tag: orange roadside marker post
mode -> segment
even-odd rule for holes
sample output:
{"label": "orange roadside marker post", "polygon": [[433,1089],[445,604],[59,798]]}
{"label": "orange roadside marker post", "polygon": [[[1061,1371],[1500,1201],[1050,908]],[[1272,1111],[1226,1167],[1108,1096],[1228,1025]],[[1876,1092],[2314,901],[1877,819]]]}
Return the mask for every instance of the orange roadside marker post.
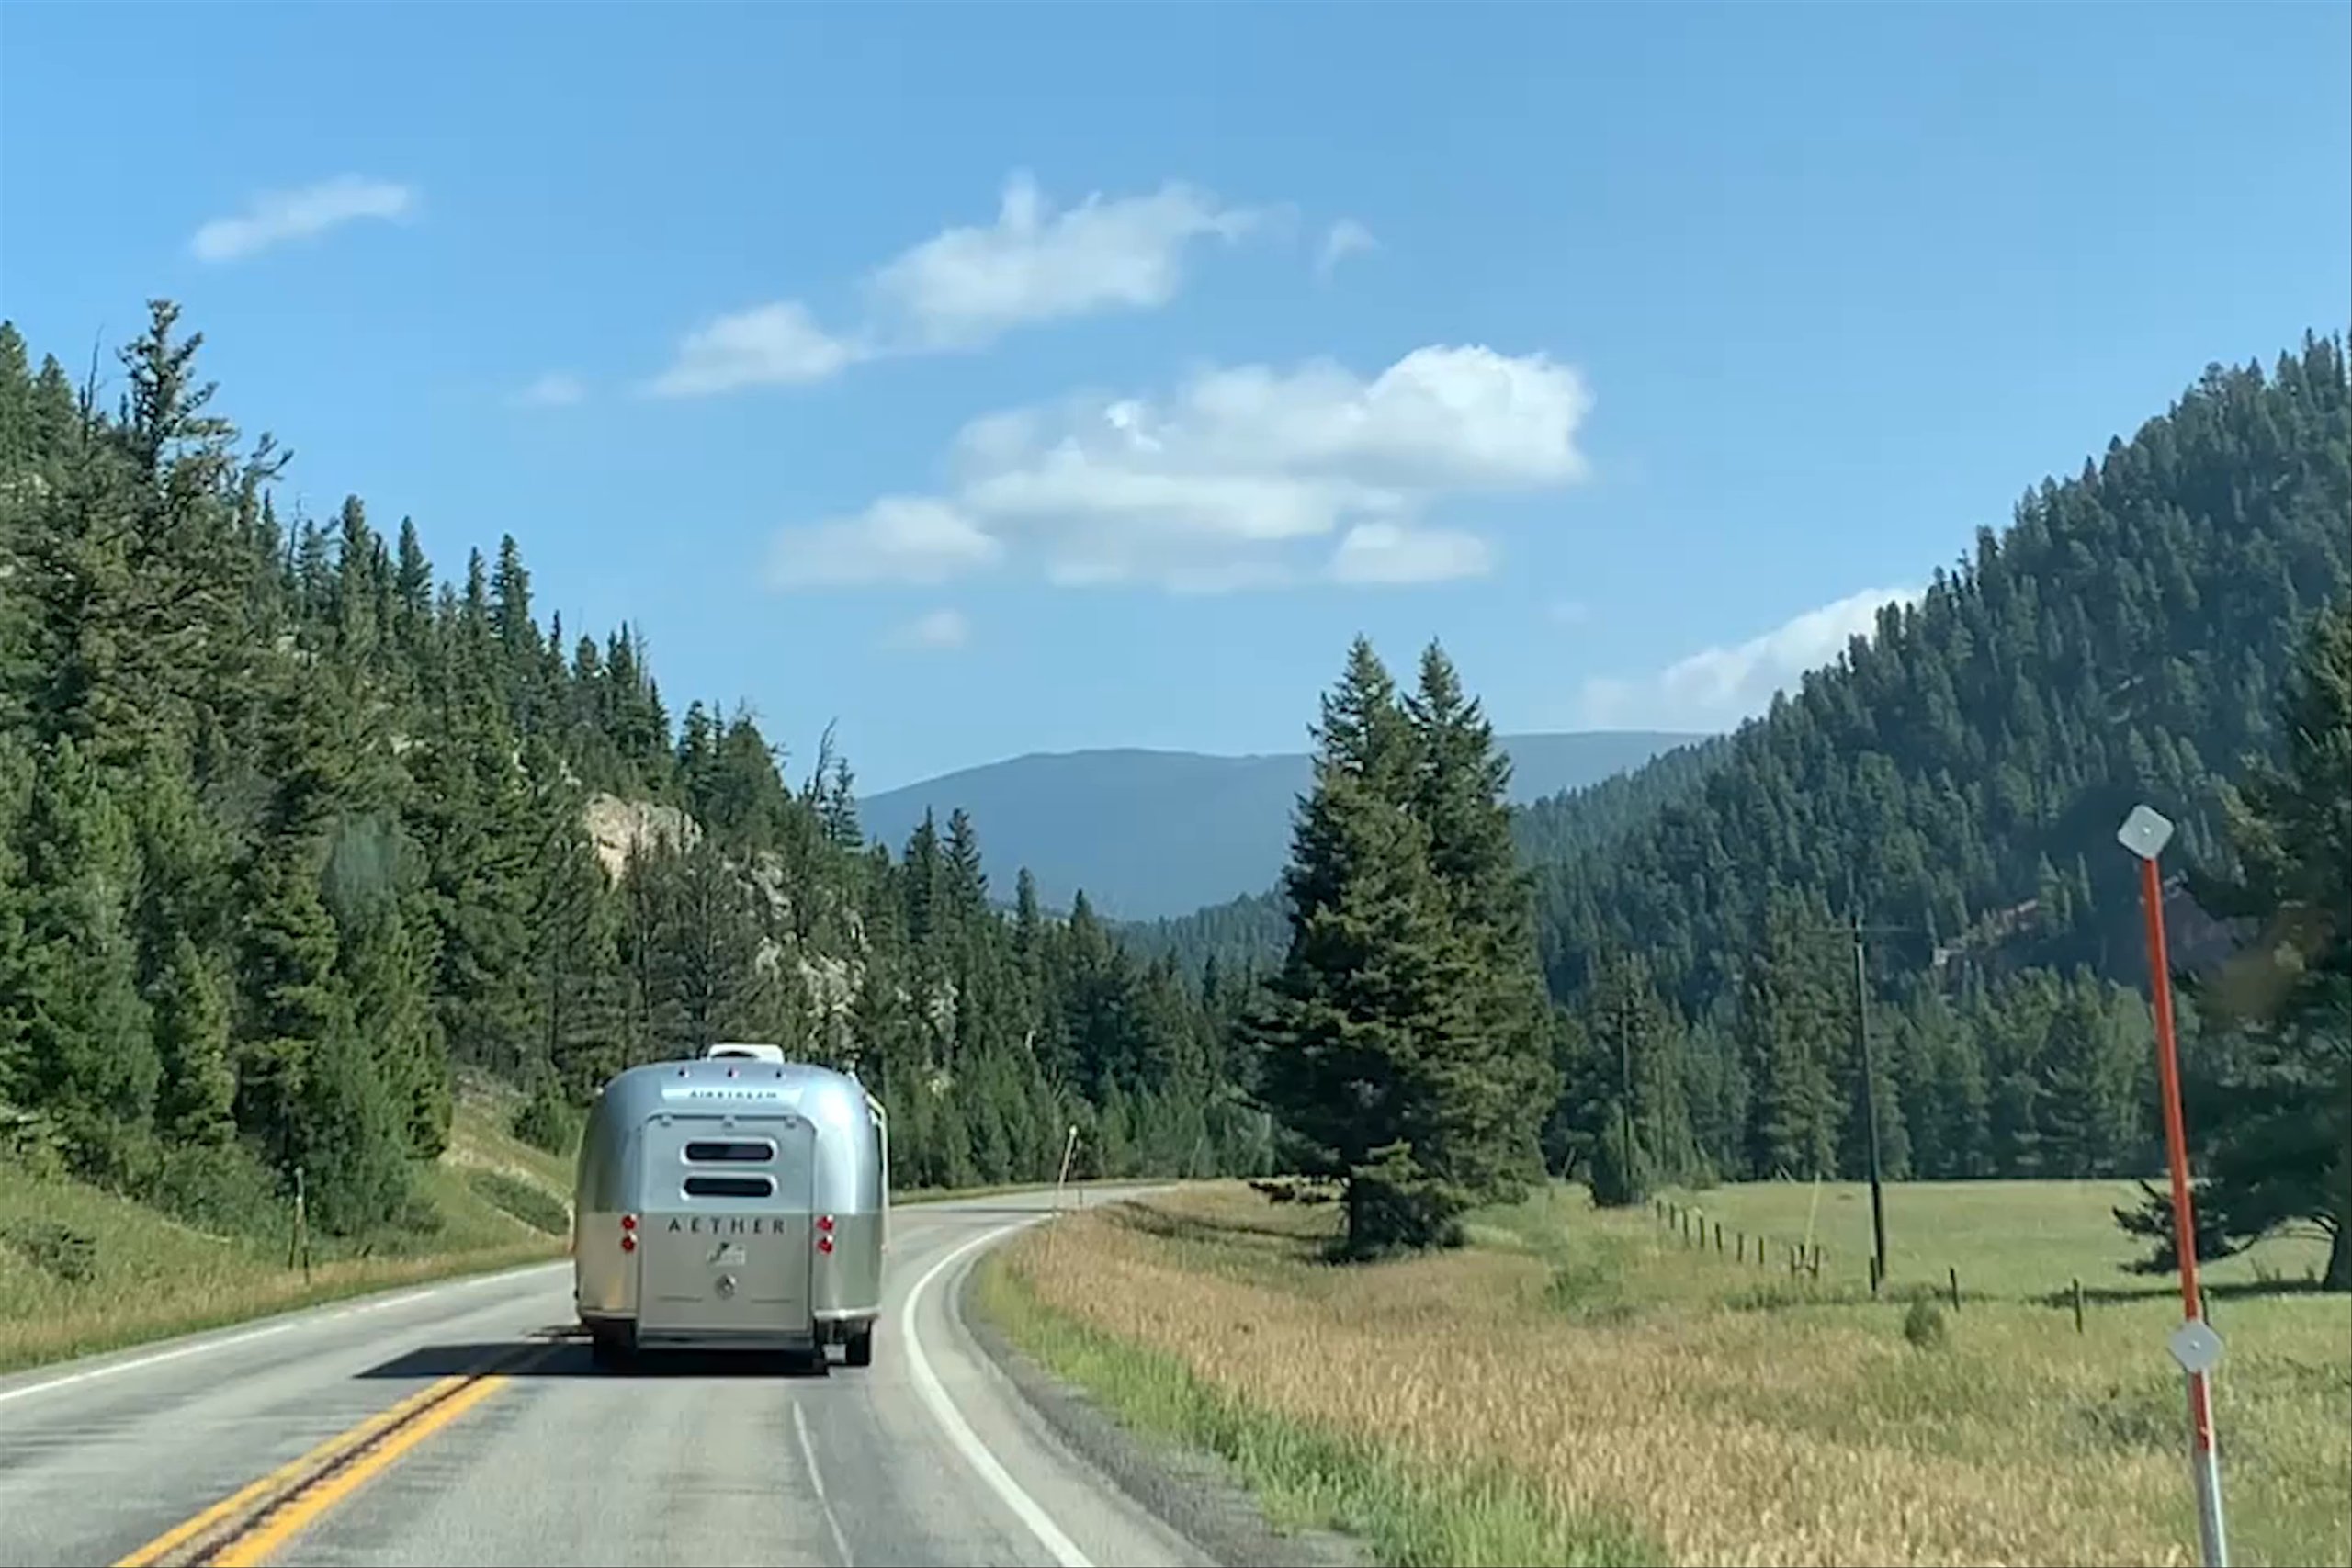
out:
{"label": "orange roadside marker post", "polygon": [[2191,1440],[2190,1469],[2196,1495],[2202,1559],[2208,1568],[2226,1568],[2227,1559],[2218,1461],[2214,1444],[2210,1377],[2222,1352],[2222,1338],[2205,1321],[2199,1275],[2158,859],[2174,830],[2172,822],[2144,804],[2135,807],[2118,831],[2119,841],[2141,861],[2141,889],[2149,950],[2152,996],[2176,1236],[2185,1320],[2169,1338],[2168,1348],[2187,1377]]}

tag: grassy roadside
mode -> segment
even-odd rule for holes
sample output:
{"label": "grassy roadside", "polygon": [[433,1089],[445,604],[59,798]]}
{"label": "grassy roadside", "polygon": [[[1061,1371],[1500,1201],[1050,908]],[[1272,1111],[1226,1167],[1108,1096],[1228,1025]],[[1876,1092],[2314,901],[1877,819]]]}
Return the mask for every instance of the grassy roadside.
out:
{"label": "grassy roadside", "polygon": [[568,1233],[569,1162],[514,1139],[505,1131],[504,1103],[471,1098],[458,1106],[445,1157],[419,1174],[417,1197],[402,1232],[337,1253],[316,1247],[310,1270],[288,1265],[289,1235],[207,1232],[153,1208],[80,1182],[0,1168],[0,1373],[120,1348],[381,1291],[561,1258]]}
{"label": "grassy roadside", "polygon": [[1521,1478],[1497,1470],[1480,1477],[1428,1471],[1379,1443],[1258,1406],[1197,1374],[1183,1357],[1107,1335],[1042,1300],[1022,1261],[1022,1244],[994,1253],[980,1263],[973,1303],[1019,1348],[1050,1371],[1079,1387],[1130,1427],[1214,1454],[1229,1464],[1276,1529],[1336,1530],[1368,1542],[1380,1562],[1430,1568],[1477,1564],[1645,1564],[1664,1562],[1662,1549],[1625,1526],[1563,1517]]}
{"label": "grassy roadside", "polygon": [[[1985,1289],[1958,1312],[1871,1300],[1857,1281],[1801,1280],[1684,1246],[1646,1213],[1599,1214],[1567,1190],[1477,1218],[1474,1246],[1458,1253],[1349,1269],[1320,1261],[1329,1207],[1272,1204],[1235,1185],[1095,1208],[1010,1245],[987,1264],[975,1303],[1028,1352],[1127,1420],[1228,1458],[1279,1516],[1358,1533],[1388,1563],[2188,1562],[2195,1560],[2177,1375],[2162,1348],[2177,1310],[2164,1284],[2113,1270],[2109,1187],[2052,1187],[2007,1196],[2011,1223],[1982,1224],[1983,1190],[1911,1187],[1900,1194],[1910,1233]],[[2291,1247],[2221,1270],[2248,1276],[2217,1317],[2229,1346],[2216,1394],[2234,1560],[2246,1563],[2352,1563],[2352,1349],[2344,1299],[2262,1287],[2303,1271]],[[1851,1208],[1845,1193],[1733,1189],[1699,1195],[1712,1209],[1774,1235]],[[2079,1335],[2041,1269],[2052,1258],[2099,1289]]]}

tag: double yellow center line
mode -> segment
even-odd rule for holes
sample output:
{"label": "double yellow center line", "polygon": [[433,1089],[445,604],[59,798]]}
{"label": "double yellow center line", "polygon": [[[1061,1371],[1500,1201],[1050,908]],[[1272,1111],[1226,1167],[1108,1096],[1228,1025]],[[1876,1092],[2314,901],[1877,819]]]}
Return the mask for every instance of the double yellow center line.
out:
{"label": "double yellow center line", "polygon": [[474,1372],[446,1377],[305,1453],[145,1544],[114,1564],[114,1568],[254,1568],[362,1485],[394,1464],[407,1451],[455,1421],[555,1350],[555,1346],[538,1346],[518,1351]]}

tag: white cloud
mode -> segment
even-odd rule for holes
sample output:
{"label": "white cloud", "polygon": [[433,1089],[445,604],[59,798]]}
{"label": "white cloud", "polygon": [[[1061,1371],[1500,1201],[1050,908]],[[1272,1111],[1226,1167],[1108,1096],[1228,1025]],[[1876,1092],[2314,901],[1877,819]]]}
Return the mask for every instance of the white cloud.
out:
{"label": "white cloud", "polygon": [[1583,683],[1582,721],[1600,728],[1632,724],[1645,727],[1727,729],[1768,707],[1775,692],[1796,684],[1805,671],[1833,662],[1854,637],[1873,635],[1878,611],[1889,603],[1917,603],[1923,591],[1911,588],[1873,588],[1805,612],[1773,629],[1737,645],[1710,647],[1679,660],[1652,676],[1636,679],[1592,678]]}
{"label": "white cloud", "polygon": [[1577,626],[1585,624],[1590,619],[1590,606],[1583,601],[1569,597],[1554,599],[1546,607],[1546,615],[1555,624],[1566,626]]}
{"label": "white cloud", "polygon": [[706,396],[753,386],[808,383],[827,378],[865,354],[861,347],[825,333],[798,301],[779,301],[720,316],[684,338],[673,365],[652,382],[650,389],[660,397]]}
{"label": "white cloud", "polygon": [[1169,182],[1150,195],[1106,200],[1098,193],[1057,214],[1030,175],[1020,171],[1008,179],[993,225],[953,227],[907,250],[877,270],[868,285],[887,321],[917,347],[976,347],[1017,326],[1114,310],[1150,310],[1166,305],[1182,288],[1186,254],[1195,241],[1238,238],[1255,224],[1255,214],[1221,206],[1213,197],[1181,182]]}
{"label": "white cloud", "polygon": [[288,241],[312,237],[342,224],[359,220],[400,220],[414,212],[417,196],[410,186],[345,174],[300,189],[261,192],[251,197],[243,215],[213,219],[199,226],[191,241],[191,251],[201,261],[219,263],[244,258]]}
{"label": "white cloud", "polygon": [[1351,218],[1342,218],[1332,224],[1327,231],[1316,267],[1318,276],[1328,276],[1340,262],[1351,254],[1377,249],[1377,242],[1364,224]]}
{"label": "white cloud", "polygon": [[944,649],[962,647],[969,640],[970,627],[967,616],[953,608],[943,608],[924,615],[895,629],[888,639],[888,646],[901,649]]}
{"label": "white cloud", "polygon": [[[1368,381],[1330,362],[1283,371],[1260,366],[1202,371],[1165,400],[1088,396],[985,416],[967,424],[953,444],[953,496],[922,502],[893,500],[865,516],[786,536],[824,538],[875,569],[871,579],[992,565],[1009,555],[1034,558],[1046,581],[1069,586],[1149,582],[1178,592],[1220,592],[1299,581],[1311,559],[1327,579],[1351,583],[1420,581],[1479,574],[1492,569],[1493,548],[1474,535],[1417,525],[1426,508],[1453,495],[1557,488],[1582,479],[1587,466],[1575,440],[1592,400],[1579,374],[1541,355],[1513,357],[1486,347],[1434,345],[1413,351]],[[930,519],[955,518],[956,550],[903,548],[904,520],[882,507],[923,506]]]}
{"label": "white cloud", "polygon": [[1477,536],[1449,529],[1412,529],[1389,522],[1364,522],[1351,528],[1332,557],[1331,570],[1337,581],[1363,584],[1396,584],[1433,582],[1485,575],[1494,565],[1493,547]]}
{"label": "white cloud", "polygon": [[540,376],[515,395],[514,401],[524,407],[559,407],[574,405],[583,400],[587,395],[585,384],[578,378],[562,372],[548,372]]}
{"label": "white cloud", "polygon": [[780,299],[720,316],[684,338],[673,366],[651,384],[661,396],[703,396],[752,387],[822,380],[864,359],[981,347],[1015,327],[1114,310],[1142,310],[1163,307],[1182,288],[1187,254],[1201,241],[1238,239],[1259,225],[1263,214],[1226,205],[1190,185],[1170,181],[1152,194],[1107,199],[1098,194],[1057,213],[1028,174],[1017,173],[1007,182],[994,223],[950,227],[876,267],[861,288],[871,318],[859,331],[840,336],[826,331],[800,300]]}
{"label": "white cloud", "polygon": [[1001,555],[1002,546],[951,504],[927,498],[891,496],[878,500],[858,515],[786,530],[777,536],[771,558],[770,581],[782,588],[843,586],[891,581],[932,584],[989,566]]}

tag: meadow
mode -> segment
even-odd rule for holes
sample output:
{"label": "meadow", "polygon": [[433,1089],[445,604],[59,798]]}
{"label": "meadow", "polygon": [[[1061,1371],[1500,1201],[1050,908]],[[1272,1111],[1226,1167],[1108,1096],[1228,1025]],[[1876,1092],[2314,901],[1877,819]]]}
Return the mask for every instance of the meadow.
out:
{"label": "meadow", "polygon": [[[2164,1346],[2180,1311],[2173,1280],[2124,1272],[2132,1251],[2108,1212],[2137,1196],[2130,1182],[1900,1185],[1887,1191],[1892,1278],[1882,1299],[1868,1292],[1866,1190],[1840,1185],[1734,1187],[1666,1197],[1708,1215],[1705,1247],[1648,1208],[1600,1213],[1575,1188],[1474,1217],[1471,1246],[1453,1252],[1350,1268],[1322,1260],[1339,1217],[1331,1204],[1275,1203],[1241,1184],[1210,1185],[1082,1212],[1007,1247],[984,1267],[977,1301],[1016,1343],[1131,1424],[1225,1456],[1280,1523],[1347,1530],[1394,1563],[2185,1563],[2196,1561],[2181,1379]],[[2352,1302],[2294,1286],[2318,1261],[2314,1245],[2284,1240],[2212,1268],[2226,1353],[2215,1386],[2233,1560],[2242,1563],[2352,1563]],[[1714,1220],[1781,1244],[1761,1265],[1713,1250]],[[1824,1246],[1822,1272],[1791,1275],[1784,1256],[1809,1233]],[[1963,1280],[1961,1309],[1939,1301],[1954,1269]],[[2088,1303],[2078,1333],[2070,1292],[2079,1277]]]}

